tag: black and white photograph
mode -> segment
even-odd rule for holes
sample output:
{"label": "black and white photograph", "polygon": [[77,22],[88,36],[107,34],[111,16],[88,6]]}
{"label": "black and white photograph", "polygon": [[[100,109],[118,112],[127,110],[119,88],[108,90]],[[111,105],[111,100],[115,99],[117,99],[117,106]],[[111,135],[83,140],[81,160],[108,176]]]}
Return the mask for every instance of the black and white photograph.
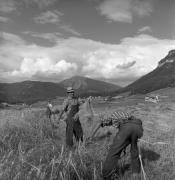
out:
{"label": "black and white photograph", "polygon": [[175,0],[0,0],[0,180],[175,180]]}

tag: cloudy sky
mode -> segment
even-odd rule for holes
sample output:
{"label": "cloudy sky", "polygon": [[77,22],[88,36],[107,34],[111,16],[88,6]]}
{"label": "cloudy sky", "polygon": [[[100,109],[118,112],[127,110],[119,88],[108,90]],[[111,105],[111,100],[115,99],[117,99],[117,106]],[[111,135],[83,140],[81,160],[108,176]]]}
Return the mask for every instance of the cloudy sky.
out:
{"label": "cloudy sky", "polygon": [[175,48],[175,0],[77,0],[0,0],[0,82],[14,82],[26,80],[34,80],[58,82],[66,78],[76,75],[84,76],[97,79],[109,79],[118,84],[124,86],[156,68],[158,61],[167,55],[168,51]]}

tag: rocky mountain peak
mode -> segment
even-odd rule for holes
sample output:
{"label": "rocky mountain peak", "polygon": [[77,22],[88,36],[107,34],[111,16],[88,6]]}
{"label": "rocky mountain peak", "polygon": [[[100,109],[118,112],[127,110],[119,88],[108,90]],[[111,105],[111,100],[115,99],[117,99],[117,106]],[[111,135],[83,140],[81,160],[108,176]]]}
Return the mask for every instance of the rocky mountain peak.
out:
{"label": "rocky mountain peak", "polygon": [[167,56],[159,61],[158,66],[159,67],[163,66],[164,64],[171,63],[175,62],[175,49],[169,51]]}
{"label": "rocky mountain peak", "polygon": [[168,54],[168,56],[175,56],[175,49],[171,50],[170,50]]}

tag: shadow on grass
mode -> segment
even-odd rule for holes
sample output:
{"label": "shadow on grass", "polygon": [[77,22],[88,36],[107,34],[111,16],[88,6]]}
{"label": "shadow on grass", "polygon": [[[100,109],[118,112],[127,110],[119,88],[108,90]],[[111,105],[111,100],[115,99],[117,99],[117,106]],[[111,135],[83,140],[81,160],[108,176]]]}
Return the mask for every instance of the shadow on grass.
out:
{"label": "shadow on grass", "polygon": [[131,165],[128,163],[124,164],[123,163],[121,167],[120,168],[120,173],[123,177],[125,173],[130,171],[131,169]]}
{"label": "shadow on grass", "polygon": [[158,154],[158,153],[153,151],[149,149],[147,149],[141,148],[141,153],[143,162],[145,160],[151,161],[155,161],[159,159],[160,158],[160,154]]}
{"label": "shadow on grass", "polygon": [[109,138],[112,134],[112,132],[111,131],[107,131],[106,133],[99,136],[94,137],[93,140],[93,141],[97,142],[98,141],[104,140],[105,138]]}
{"label": "shadow on grass", "polygon": [[[149,149],[145,149],[143,148],[142,147],[141,152],[142,157],[143,165],[145,165],[144,161],[146,160],[151,161],[156,161],[160,158],[160,154],[157,153]],[[122,164],[120,170],[120,172],[123,176],[125,173],[126,172],[131,170],[131,164],[127,163],[126,164]]]}
{"label": "shadow on grass", "polygon": [[86,140],[86,143],[85,141],[86,146],[96,144],[97,144],[101,145],[99,144],[105,140],[110,140],[110,138],[112,134],[112,132],[108,131],[107,132],[101,135],[96,136],[91,139],[91,141],[88,137]]}

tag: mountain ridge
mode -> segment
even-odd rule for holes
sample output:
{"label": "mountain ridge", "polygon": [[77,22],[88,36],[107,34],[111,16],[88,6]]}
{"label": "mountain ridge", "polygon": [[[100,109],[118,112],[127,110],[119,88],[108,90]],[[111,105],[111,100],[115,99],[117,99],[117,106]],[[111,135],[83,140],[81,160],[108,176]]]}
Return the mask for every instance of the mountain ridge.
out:
{"label": "mountain ridge", "polygon": [[131,94],[141,93],[144,94],[160,89],[168,87],[175,87],[175,51],[174,49],[170,51],[169,52],[167,56],[166,56],[158,62],[158,65],[154,70],[143,76],[137,80],[125,87],[120,89],[118,93],[123,92],[130,91]]}
{"label": "mountain ridge", "polygon": [[104,90],[111,90],[109,91],[114,90],[116,89],[121,87],[120,86],[110,83],[100,80],[92,79],[87,77],[79,76],[74,76],[70,78],[64,80],[59,83],[62,87],[66,87],[71,86],[75,89],[79,91],[80,90],[89,90],[89,86],[88,88],[89,85],[92,91],[92,89],[95,90],[100,90],[101,92],[101,86],[103,85]]}
{"label": "mountain ridge", "polygon": [[46,100],[55,98],[58,96],[66,96],[66,88],[72,84],[68,84],[64,85],[63,86],[64,82],[70,82],[70,79],[72,80],[72,81],[75,85],[76,94],[80,95],[81,96],[98,95],[102,94],[106,92],[110,92],[119,88],[118,86],[108,83],[101,81],[94,80],[92,79],[79,76],[73,76],[73,77],[69,79],[63,80],[62,82],[58,83],[51,82],[31,81],[29,80],[20,82],[10,83],[0,83],[0,102],[17,103],[25,103],[30,104],[34,103],[38,101]]}

